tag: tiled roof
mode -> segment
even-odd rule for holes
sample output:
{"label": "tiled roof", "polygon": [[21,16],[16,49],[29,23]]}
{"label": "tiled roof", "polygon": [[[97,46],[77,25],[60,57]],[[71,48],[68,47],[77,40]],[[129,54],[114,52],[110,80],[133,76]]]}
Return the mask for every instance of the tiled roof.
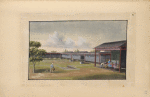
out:
{"label": "tiled roof", "polygon": [[95,47],[96,48],[105,48],[118,47],[122,46],[126,44],[126,40],[122,40],[124,41],[120,41],[110,42],[104,43],[100,45]]}

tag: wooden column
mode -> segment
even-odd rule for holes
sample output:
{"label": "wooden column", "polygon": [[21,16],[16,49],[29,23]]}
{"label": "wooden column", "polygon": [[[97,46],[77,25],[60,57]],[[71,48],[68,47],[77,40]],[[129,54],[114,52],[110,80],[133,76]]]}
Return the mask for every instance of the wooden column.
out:
{"label": "wooden column", "polygon": [[99,66],[100,64],[100,53],[98,54],[99,56]]}
{"label": "wooden column", "polygon": [[95,62],[94,67],[96,67],[96,47],[95,50]]}
{"label": "wooden column", "polygon": [[106,54],[104,54],[105,56],[105,63],[106,61]]}
{"label": "wooden column", "polygon": [[111,50],[110,52],[110,62],[111,60]]}
{"label": "wooden column", "polygon": [[84,63],[85,61],[85,53],[84,55]]}
{"label": "wooden column", "polygon": [[120,57],[119,68],[119,72],[121,72],[121,46],[120,48]]}

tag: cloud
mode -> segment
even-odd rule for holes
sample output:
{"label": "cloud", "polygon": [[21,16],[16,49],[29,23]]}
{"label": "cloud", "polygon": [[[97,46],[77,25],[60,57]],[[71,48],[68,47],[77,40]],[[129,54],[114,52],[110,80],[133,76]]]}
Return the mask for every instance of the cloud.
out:
{"label": "cloud", "polygon": [[90,48],[90,44],[85,41],[87,40],[83,39],[85,38],[79,37],[78,38],[77,44],[75,41],[68,37],[66,40],[67,41],[65,41],[63,36],[60,36],[58,32],[55,31],[53,35],[49,34],[49,37],[46,42],[44,46],[52,47],[61,48],[83,48],[81,49],[87,48],[85,49]]}
{"label": "cloud", "polygon": [[59,33],[55,31],[53,35],[50,35],[49,33],[49,37],[46,42],[46,45],[50,47],[61,47],[59,48],[64,47],[65,42],[63,40],[64,38],[58,34]]}
{"label": "cloud", "polygon": [[75,44],[75,40],[74,42],[71,38],[67,38],[66,42],[65,43],[65,48],[72,48],[76,46]]}
{"label": "cloud", "polygon": [[81,37],[78,37],[78,42],[77,43],[79,48],[82,48],[84,49],[87,48],[85,49],[90,48],[90,44],[88,43],[87,43],[85,39]]}

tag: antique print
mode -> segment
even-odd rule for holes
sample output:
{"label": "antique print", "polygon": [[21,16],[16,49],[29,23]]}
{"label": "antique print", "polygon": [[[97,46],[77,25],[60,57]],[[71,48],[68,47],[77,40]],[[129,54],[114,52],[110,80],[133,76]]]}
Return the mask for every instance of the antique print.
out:
{"label": "antique print", "polygon": [[127,25],[128,21],[124,20],[66,20],[59,21],[29,21],[29,54],[28,79],[31,80],[60,80],[126,80],[126,65],[127,43]]}

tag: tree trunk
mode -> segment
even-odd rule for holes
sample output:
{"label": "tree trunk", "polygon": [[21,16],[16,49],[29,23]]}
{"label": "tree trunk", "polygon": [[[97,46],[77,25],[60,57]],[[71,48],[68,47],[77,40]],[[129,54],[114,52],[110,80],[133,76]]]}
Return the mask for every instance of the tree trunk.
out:
{"label": "tree trunk", "polygon": [[35,73],[35,64],[33,62],[33,73]]}

